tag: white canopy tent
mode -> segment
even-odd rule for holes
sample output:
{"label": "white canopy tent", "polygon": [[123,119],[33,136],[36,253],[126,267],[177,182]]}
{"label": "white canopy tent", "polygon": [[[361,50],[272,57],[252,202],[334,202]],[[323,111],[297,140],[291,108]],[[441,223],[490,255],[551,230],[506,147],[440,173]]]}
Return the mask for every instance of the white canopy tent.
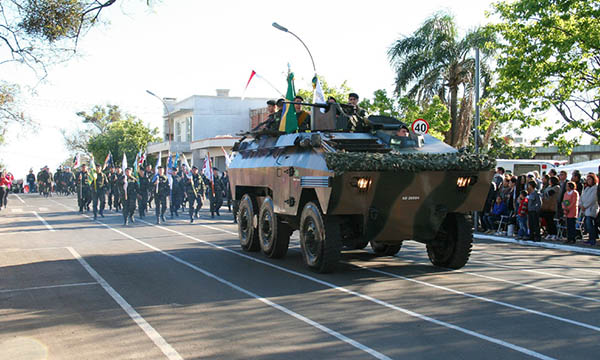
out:
{"label": "white canopy tent", "polygon": [[571,173],[575,170],[579,170],[582,175],[584,179],[587,173],[592,172],[598,175],[598,169],[600,165],[600,159],[596,159],[594,160],[586,161],[557,167],[556,170],[558,172],[563,171],[567,172],[569,178],[571,177]]}

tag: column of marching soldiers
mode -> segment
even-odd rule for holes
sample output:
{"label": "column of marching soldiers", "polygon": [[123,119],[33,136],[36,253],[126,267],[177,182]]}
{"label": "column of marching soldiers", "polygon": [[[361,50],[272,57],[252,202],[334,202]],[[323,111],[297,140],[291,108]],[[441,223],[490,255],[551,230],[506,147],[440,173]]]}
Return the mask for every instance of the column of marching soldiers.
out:
{"label": "column of marching soldiers", "polygon": [[[107,204],[110,211],[122,211],[124,225],[135,222],[134,215],[137,206],[139,218],[143,219],[154,202],[156,223],[166,222],[165,215],[167,208],[167,199],[170,199],[169,207],[171,218],[179,217],[179,211],[185,213],[185,204],[187,203],[190,223],[199,218],[199,212],[203,204],[203,200],[209,199],[211,218],[215,215],[220,216],[219,210],[226,198],[229,211],[231,212],[231,196],[228,176],[226,171],[220,176],[217,168],[213,168],[214,175],[212,180],[201,174],[194,165],[189,173],[186,168],[181,166],[185,176],[181,176],[177,167],[172,167],[170,175],[173,181],[169,181],[164,167],[158,166],[155,172],[150,165],[138,169],[137,177],[132,174],[132,168],[127,167],[124,171],[111,165],[105,173],[102,165],[96,164],[94,169],[88,169],[87,164],[82,164],[80,169],[75,176],[79,213],[89,212],[92,205],[94,221],[99,216],[104,218],[104,211]],[[91,172],[96,172],[95,176],[90,176]]]}

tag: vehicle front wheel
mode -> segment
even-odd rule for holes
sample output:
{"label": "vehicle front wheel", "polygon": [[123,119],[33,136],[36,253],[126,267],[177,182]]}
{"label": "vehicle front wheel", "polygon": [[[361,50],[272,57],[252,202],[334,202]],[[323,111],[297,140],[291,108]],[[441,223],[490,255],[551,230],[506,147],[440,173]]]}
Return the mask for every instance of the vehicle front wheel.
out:
{"label": "vehicle front wheel", "polygon": [[442,224],[436,236],[435,242],[426,245],[428,256],[433,265],[454,269],[460,269],[467,263],[471,252],[473,239],[472,228],[472,223],[469,217],[463,214],[458,214],[454,213],[448,215]]}
{"label": "vehicle front wheel", "polygon": [[308,202],[304,207],[301,215],[300,224],[300,240],[302,255],[307,266],[312,270],[321,273],[330,272],[334,270],[340,258],[341,252],[341,240],[337,224],[327,220],[323,216],[319,207],[313,202]]}
{"label": "vehicle front wheel", "polygon": [[258,231],[254,225],[255,210],[255,202],[251,195],[245,194],[240,201],[238,213],[238,232],[241,248],[245,251],[258,251],[260,247],[258,235]]}
{"label": "vehicle front wheel", "polygon": [[258,223],[258,228],[260,243],[260,247],[263,253],[269,257],[274,258],[280,258],[285,256],[288,249],[290,236],[292,231],[288,224],[284,223],[280,220],[278,215],[274,213],[273,201],[270,197],[266,197],[261,206]]}

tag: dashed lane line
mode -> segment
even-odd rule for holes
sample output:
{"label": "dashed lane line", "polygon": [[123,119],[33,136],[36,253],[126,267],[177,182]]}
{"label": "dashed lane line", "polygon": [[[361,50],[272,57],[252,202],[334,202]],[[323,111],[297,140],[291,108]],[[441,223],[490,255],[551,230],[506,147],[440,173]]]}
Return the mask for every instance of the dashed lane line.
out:
{"label": "dashed lane line", "polygon": [[39,215],[36,211],[32,211],[32,212],[38,219],[39,220],[45,225],[48,230],[52,232],[56,231],[51,225],[47,223],[45,219]]}
{"label": "dashed lane line", "polygon": [[[182,259],[134,237],[112,227],[100,221],[96,222],[117,233],[144,246],[164,255],[175,261],[192,269],[202,274],[223,284],[247,295],[265,304],[293,317],[330,335],[378,359],[387,360],[392,359],[383,354],[325,326],[272,301],[257,294],[245,289],[214,274]],[[139,221],[149,224],[147,221],[141,220]]]}
{"label": "dashed lane line", "polygon": [[38,290],[58,288],[71,287],[86,286],[95,285],[99,285],[99,283],[95,282],[85,282],[83,283],[61,284],[57,285],[41,286],[24,288],[10,289],[0,289],[0,293],[25,292],[26,291]]}
{"label": "dashed lane line", "polygon": [[25,204],[25,202],[19,195],[15,194],[14,195],[21,203]]}
{"label": "dashed lane line", "polygon": [[537,274],[566,279],[574,281],[596,283],[600,282],[598,280],[586,279],[569,276],[551,273],[537,270],[521,268],[522,267],[516,267],[489,262],[482,261],[476,260],[469,260],[470,263],[477,263],[494,267],[503,268],[519,271],[526,272],[535,273]]}
{"label": "dashed lane line", "polygon": [[110,286],[106,280],[99,275],[81,256],[77,251],[71,247],[66,248],[84,268],[103,288],[144,332],[165,355],[170,360],[183,360],[179,353],[139,314],[116,290]]}
{"label": "dashed lane line", "polygon": [[[530,356],[539,359],[554,359],[548,356],[526,348],[489,336],[449,323],[439,320],[430,317],[386,302],[376,298],[342,287],[336,285],[299,272],[282,267],[247,255],[194,237],[184,233],[158,225],[152,224],[142,220],[146,224],[174,233],[192,240],[236,255],[247,259],[291,274],[320,284],[324,286],[347,294],[352,295],[413,317],[475,337],[510,349]],[[208,225],[200,224],[200,226],[236,235],[236,233],[221,229]]]}
{"label": "dashed lane line", "polygon": [[536,242],[525,240],[518,240],[496,236],[480,234],[474,234],[474,238],[478,239],[495,241],[497,242],[510,243],[517,244],[525,246],[529,246],[540,247],[550,249],[566,251],[595,255],[600,255],[600,249],[585,248],[574,246],[559,244],[544,242]]}

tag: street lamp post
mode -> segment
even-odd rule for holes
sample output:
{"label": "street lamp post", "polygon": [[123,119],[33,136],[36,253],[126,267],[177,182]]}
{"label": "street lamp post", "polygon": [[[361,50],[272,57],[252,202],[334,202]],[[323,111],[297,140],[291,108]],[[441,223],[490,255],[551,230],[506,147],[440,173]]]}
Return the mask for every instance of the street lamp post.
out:
{"label": "street lamp post", "polygon": [[164,107],[167,115],[168,126],[168,130],[167,139],[169,143],[169,150],[170,148],[171,138],[173,134],[172,135],[171,122],[171,115],[168,107],[166,103],[163,98],[160,97],[151,91],[150,90],[146,90],[146,92],[150,95],[155,97],[160,100]]}
{"label": "street lamp post", "polygon": [[311,60],[315,74],[316,76],[316,69],[315,65],[314,60],[310,51],[306,45],[297,35],[290,31],[286,28],[274,22],[273,24],[272,22],[272,26],[279,30],[290,34],[300,41],[307,51]]}

